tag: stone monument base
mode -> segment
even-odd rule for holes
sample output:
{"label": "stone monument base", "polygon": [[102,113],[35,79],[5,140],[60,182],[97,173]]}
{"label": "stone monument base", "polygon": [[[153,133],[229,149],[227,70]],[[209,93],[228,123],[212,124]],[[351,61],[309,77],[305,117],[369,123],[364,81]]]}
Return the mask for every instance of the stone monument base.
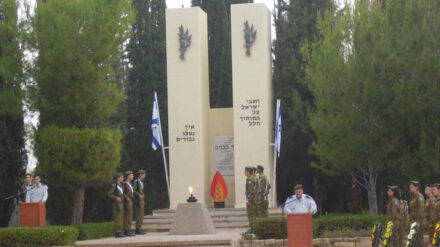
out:
{"label": "stone monument base", "polygon": [[184,203],[182,204],[178,204],[176,211],[174,215],[173,223],[170,230],[169,235],[188,235],[211,234],[215,234],[216,232],[215,228],[210,215],[206,206],[204,203]]}

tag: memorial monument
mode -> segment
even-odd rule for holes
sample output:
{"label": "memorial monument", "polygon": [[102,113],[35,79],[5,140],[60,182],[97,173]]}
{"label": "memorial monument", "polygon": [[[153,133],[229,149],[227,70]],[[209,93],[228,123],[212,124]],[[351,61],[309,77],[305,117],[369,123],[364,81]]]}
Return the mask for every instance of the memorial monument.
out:
{"label": "memorial monument", "polygon": [[194,188],[194,195],[199,201],[212,206],[213,201],[210,195],[210,183],[214,175],[218,170],[223,176],[230,194],[225,201],[227,207],[236,207],[241,208],[246,207],[244,167],[261,165],[265,167],[266,174],[272,184],[273,158],[270,144],[273,140],[273,108],[271,74],[271,62],[270,12],[264,4],[237,4],[231,6],[231,34],[233,85],[233,108],[209,108],[208,35],[206,13],[197,7],[196,8],[166,9],[166,34],[168,93],[169,158],[170,168],[170,208],[176,208],[179,203],[185,203],[189,185]]}

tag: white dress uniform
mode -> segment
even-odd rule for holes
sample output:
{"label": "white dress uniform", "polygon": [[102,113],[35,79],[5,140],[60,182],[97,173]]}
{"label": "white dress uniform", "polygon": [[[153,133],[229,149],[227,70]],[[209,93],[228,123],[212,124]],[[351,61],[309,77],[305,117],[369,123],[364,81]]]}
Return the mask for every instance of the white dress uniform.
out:
{"label": "white dress uniform", "polygon": [[25,202],[37,202],[41,201],[45,203],[47,201],[48,195],[48,187],[44,184],[40,183],[37,185],[34,184],[29,190],[27,190]]}
{"label": "white dress uniform", "polygon": [[284,205],[284,208],[285,212],[290,213],[306,213],[311,212],[309,213],[315,214],[317,211],[317,207],[315,202],[311,196],[304,194],[303,193],[300,199],[298,199],[296,195],[293,195],[289,197],[286,201]]}

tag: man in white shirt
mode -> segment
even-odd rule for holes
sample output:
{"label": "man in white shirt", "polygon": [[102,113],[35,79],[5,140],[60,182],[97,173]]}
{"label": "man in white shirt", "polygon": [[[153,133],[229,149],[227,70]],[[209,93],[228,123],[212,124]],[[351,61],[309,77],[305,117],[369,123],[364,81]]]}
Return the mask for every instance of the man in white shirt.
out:
{"label": "man in white shirt", "polygon": [[286,213],[306,213],[311,212],[309,213],[315,214],[317,211],[317,207],[315,202],[311,196],[304,194],[303,193],[303,186],[300,184],[298,184],[294,187],[294,191],[295,195],[290,196],[286,201],[284,205],[284,209]]}
{"label": "man in white shirt", "polygon": [[48,194],[47,190],[47,186],[41,183],[40,182],[40,176],[38,175],[34,175],[34,184],[32,188],[27,191],[26,196],[26,202],[37,202],[42,201],[44,204],[47,200]]}

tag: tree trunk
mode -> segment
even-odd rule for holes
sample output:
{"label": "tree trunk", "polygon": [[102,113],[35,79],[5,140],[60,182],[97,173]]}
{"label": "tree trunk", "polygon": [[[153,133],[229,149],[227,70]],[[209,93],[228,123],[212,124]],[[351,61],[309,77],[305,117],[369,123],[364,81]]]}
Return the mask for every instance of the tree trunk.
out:
{"label": "tree trunk", "polygon": [[374,215],[376,215],[378,212],[377,196],[376,191],[376,175],[374,171],[373,167],[370,163],[368,166],[368,181],[367,188],[368,200],[369,210],[369,214]]}
{"label": "tree trunk", "polygon": [[319,186],[319,181],[317,176],[315,173],[314,178],[314,185],[315,197],[315,201],[317,205],[318,215],[319,216],[323,215],[322,208],[321,196]]}
{"label": "tree trunk", "polygon": [[83,213],[85,197],[85,185],[77,185],[75,188],[74,205],[72,215],[71,224],[82,224],[83,220]]}

